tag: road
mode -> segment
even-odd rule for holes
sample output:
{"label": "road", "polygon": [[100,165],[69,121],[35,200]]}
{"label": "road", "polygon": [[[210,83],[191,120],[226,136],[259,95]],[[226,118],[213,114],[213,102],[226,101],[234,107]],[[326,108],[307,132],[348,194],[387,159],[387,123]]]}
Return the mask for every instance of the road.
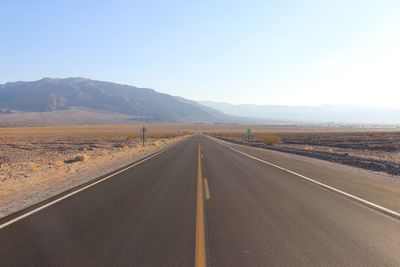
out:
{"label": "road", "polygon": [[164,152],[129,169],[12,223],[0,229],[0,266],[222,266],[400,266],[400,221],[322,188],[284,171],[238,153],[198,133]]}

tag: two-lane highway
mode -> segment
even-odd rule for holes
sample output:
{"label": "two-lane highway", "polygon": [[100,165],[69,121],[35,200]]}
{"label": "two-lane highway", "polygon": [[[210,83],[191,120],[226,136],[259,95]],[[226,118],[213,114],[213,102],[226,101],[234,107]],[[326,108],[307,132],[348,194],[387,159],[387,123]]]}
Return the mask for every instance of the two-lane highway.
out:
{"label": "two-lane highway", "polygon": [[5,266],[170,266],[261,266],[287,265],[304,266],[344,265],[353,266],[400,266],[400,225],[399,221],[283,171],[237,153],[202,135],[195,135],[172,148],[138,165],[26,217],[0,229],[0,265]]}

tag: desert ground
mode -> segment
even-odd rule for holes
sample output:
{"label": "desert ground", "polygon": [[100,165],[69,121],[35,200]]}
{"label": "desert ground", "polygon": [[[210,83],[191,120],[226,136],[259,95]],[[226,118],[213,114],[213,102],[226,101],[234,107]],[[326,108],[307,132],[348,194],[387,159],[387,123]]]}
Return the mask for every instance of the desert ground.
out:
{"label": "desert ground", "polygon": [[182,125],[147,125],[147,141],[143,147],[140,135],[141,125],[78,125],[73,126],[24,127],[6,128],[0,128],[0,217],[4,216],[80,184],[124,166],[148,154],[180,140],[191,133]]}
{"label": "desert ground", "polygon": [[400,177],[400,132],[386,129],[375,130],[367,129],[355,131],[351,129],[347,129],[343,131],[320,131],[316,130],[312,131],[255,131],[249,141],[246,133],[233,131],[209,132],[210,135],[229,141],[241,144],[294,154],[330,161],[368,170],[385,173],[391,175]]}

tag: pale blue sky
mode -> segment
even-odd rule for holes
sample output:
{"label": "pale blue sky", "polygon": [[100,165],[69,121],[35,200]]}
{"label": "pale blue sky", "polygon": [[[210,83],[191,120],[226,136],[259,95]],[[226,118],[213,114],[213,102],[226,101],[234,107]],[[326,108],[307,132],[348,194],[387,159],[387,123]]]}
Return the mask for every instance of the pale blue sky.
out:
{"label": "pale blue sky", "polygon": [[222,101],[236,103],[308,105],[331,104],[344,104],[390,106],[400,106],[400,1],[369,1],[365,0],[329,1],[141,1],[36,1],[0,0],[0,83],[19,80],[35,80],[44,77],[63,77],[78,76],[152,88],[160,91],[193,99]]}

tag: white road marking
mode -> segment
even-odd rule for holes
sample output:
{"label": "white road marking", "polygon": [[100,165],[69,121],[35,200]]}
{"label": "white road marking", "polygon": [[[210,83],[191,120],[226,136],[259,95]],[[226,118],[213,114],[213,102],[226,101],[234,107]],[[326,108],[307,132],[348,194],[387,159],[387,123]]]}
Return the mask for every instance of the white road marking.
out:
{"label": "white road marking", "polygon": [[279,169],[301,178],[319,186],[326,189],[334,192],[340,195],[357,202],[375,210],[390,216],[400,221],[400,213],[397,212],[379,205],[364,199],[338,189],[323,183],[317,181],[305,176],[285,168],[258,158],[224,144],[212,139],[214,141],[238,153],[248,157]]}
{"label": "white road marking", "polygon": [[55,204],[71,196],[76,194],[97,184],[109,179],[114,176],[119,174],[140,164],[174,147],[181,142],[178,142],[154,154],[127,167],[121,170],[110,175],[90,184],[70,193],[52,201],[32,210],[17,217],[0,225],[0,230],[7,226],[11,225],[12,224],[37,212]]}

